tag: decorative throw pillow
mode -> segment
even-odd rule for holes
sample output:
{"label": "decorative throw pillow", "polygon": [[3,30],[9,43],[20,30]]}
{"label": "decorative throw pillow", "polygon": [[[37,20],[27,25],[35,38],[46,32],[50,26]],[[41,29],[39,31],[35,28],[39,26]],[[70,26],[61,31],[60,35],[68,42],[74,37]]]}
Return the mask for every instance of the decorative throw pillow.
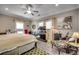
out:
{"label": "decorative throw pillow", "polygon": [[71,38],[70,37],[69,42],[73,42],[77,39],[75,38]]}

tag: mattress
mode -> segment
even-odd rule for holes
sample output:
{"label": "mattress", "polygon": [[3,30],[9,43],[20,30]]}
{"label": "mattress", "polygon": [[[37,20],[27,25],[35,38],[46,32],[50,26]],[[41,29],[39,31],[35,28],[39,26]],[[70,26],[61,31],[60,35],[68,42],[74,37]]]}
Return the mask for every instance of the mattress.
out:
{"label": "mattress", "polygon": [[26,34],[28,35],[24,34],[9,34],[7,35],[0,35],[0,53],[2,53],[16,48],[30,43],[33,42],[37,42],[37,39],[32,35]]}

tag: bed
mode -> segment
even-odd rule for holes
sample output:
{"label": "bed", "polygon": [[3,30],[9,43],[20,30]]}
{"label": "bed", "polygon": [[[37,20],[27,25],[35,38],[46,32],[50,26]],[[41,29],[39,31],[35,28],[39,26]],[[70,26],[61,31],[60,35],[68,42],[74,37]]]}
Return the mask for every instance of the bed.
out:
{"label": "bed", "polygon": [[37,41],[38,41],[33,35],[25,34],[9,34],[7,35],[0,35],[0,54],[3,55],[19,55],[31,49],[36,46]]}

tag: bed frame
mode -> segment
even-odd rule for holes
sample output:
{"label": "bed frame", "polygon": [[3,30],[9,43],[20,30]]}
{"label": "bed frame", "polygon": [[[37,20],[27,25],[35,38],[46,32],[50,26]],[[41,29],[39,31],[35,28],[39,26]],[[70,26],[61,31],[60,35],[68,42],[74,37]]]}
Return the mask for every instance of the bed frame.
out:
{"label": "bed frame", "polygon": [[37,42],[32,42],[30,43],[29,43],[25,45],[16,47],[16,48],[2,53],[0,53],[0,55],[22,55],[26,52],[34,48],[37,48]]}

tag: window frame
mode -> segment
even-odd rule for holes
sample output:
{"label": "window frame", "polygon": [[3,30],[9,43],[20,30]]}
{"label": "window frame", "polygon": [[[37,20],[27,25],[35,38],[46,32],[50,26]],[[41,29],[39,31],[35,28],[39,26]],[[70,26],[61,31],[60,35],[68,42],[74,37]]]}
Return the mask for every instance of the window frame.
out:
{"label": "window frame", "polygon": [[[19,33],[24,33],[24,22],[18,21],[16,21],[16,32]],[[21,27],[21,28],[20,29],[20,27]]]}

